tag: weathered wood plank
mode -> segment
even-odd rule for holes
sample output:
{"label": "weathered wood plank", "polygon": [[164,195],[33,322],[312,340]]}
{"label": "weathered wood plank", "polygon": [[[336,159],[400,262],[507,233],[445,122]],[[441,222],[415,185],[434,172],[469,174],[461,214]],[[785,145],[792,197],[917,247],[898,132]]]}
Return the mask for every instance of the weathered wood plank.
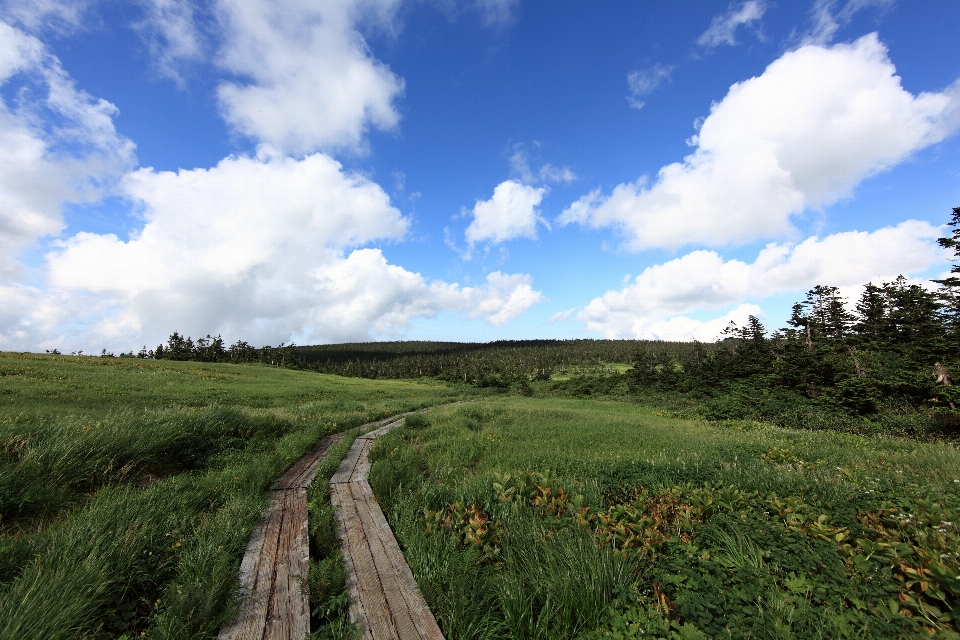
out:
{"label": "weathered wood plank", "polygon": [[370,505],[369,514],[372,528],[386,552],[387,559],[390,563],[388,570],[392,576],[392,580],[398,587],[410,616],[421,638],[433,640],[443,640],[443,636],[419,589],[412,573],[400,550],[399,545],[367,482],[355,488],[366,504]]}
{"label": "weathered wood plank", "polygon": [[331,483],[331,496],[336,502],[344,565],[352,598],[359,600],[351,609],[351,619],[362,631],[364,640],[443,640],[442,634],[420,593],[410,569],[367,481],[370,468],[368,455],[374,439],[404,422],[398,419],[357,439]]}
{"label": "weathered wood plank", "polygon": [[394,428],[403,424],[403,419],[401,419],[391,422],[377,429],[361,435],[360,438],[372,440]]}
{"label": "weathered wood plank", "polygon": [[[343,557],[351,599],[351,617],[362,629],[364,638],[370,640],[443,640],[393,536],[366,480],[370,466],[368,454],[374,438],[403,423],[403,417],[417,412],[408,412],[364,425],[370,431],[359,437],[330,482],[331,501],[336,509]],[[253,531],[240,569],[239,612],[223,626],[218,637],[222,640],[302,640],[309,632],[309,604],[306,586],[309,564],[309,549],[306,490],[315,478],[320,463],[334,443],[342,439],[343,433],[323,439],[313,450],[292,465],[272,487],[273,494],[260,522]]]}
{"label": "weathered wood plank", "polygon": [[330,481],[331,485],[335,484],[348,483],[359,459],[361,449],[357,447],[355,442],[348,452]]}
{"label": "weathered wood plank", "polygon": [[272,486],[272,490],[277,491],[296,488],[307,488],[312,482],[315,477],[320,463],[331,447],[343,439],[344,434],[340,433],[323,439],[316,447],[298,461]]}
{"label": "weathered wood plank", "polygon": [[355,465],[350,476],[350,484],[361,483],[365,483],[369,475],[371,464],[369,461],[369,454],[373,444],[373,440],[364,440],[359,448],[359,455]]}
{"label": "weathered wood plank", "polygon": [[357,583],[357,572],[351,555],[348,551],[345,536],[346,527],[341,520],[341,510],[354,510],[348,484],[330,484],[330,498],[337,514],[338,522],[338,536],[341,541],[341,555],[345,568],[346,584],[351,597],[350,616],[351,621],[365,620],[365,613],[359,593],[359,587]]}
{"label": "weathered wood plank", "polygon": [[267,543],[266,539],[269,517],[273,504],[264,513],[264,517],[254,530],[248,544],[247,550],[241,563],[240,576],[241,587],[237,595],[240,606],[238,613],[223,626],[218,637],[221,640],[261,640],[265,618],[265,602],[262,591],[262,582],[258,584],[259,572],[263,549]]}
{"label": "weathered wood plank", "polygon": [[222,628],[219,636],[220,640],[262,640],[266,622],[268,602],[272,588],[276,552],[280,532],[281,506],[275,496],[270,502],[262,522],[263,532],[262,541],[250,562],[250,572],[247,577],[247,584],[241,586],[241,592],[245,595],[240,603],[241,608],[236,618],[228,623]]}
{"label": "weathered wood plank", "polygon": [[272,590],[269,594],[263,638],[270,639],[285,639],[294,638],[300,640],[309,634],[310,629],[308,593],[305,587],[307,582],[309,549],[307,534],[307,498],[305,489],[293,489],[282,492],[278,532],[277,549],[274,555],[273,580]]}
{"label": "weathered wood plank", "polygon": [[[384,533],[371,515],[371,511],[381,512],[377,505],[365,499],[361,485],[367,483],[356,483],[351,485],[363,531],[380,583],[383,594],[390,612],[396,637],[402,639],[421,638],[403,593],[403,587],[416,589],[416,585],[401,585],[396,578],[396,560],[391,556],[389,548],[384,539]],[[399,555],[399,547],[395,551]]]}
{"label": "weathered wood plank", "polygon": [[350,558],[355,577],[357,595],[364,617],[353,620],[360,628],[365,638],[396,638],[391,634],[393,627],[391,613],[383,591],[382,587],[357,509],[357,505],[350,492],[350,485],[339,485],[344,490],[341,494],[343,510],[338,512],[339,531],[342,543],[342,556]]}
{"label": "weathered wood plank", "polygon": [[254,530],[241,565],[240,580],[241,586],[237,596],[240,606],[239,613],[224,624],[218,636],[219,640],[302,640],[309,632],[309,602],[305,584],[308,576],[309,550],[306,488],[315,477],[320,461],[333,443],[342,439],[343,434],[322,439],[320,444],[291,467],[274,486],[275,490],[260,522]]}

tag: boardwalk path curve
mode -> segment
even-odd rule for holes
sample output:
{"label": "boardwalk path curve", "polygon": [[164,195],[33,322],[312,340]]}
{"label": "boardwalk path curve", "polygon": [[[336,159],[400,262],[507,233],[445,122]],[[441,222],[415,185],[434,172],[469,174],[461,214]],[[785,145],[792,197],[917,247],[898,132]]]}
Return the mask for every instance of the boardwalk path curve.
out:
{"label": "boardwalk path curve", "polygon": [[[401,424],[408,413],[365,425],[361,429],[379,427],[357,439],[331,481],[331,500],[337,511],[342,557],[352,600],[351,619],[362,631],[364,640],[444,640],[417,587],[410,570],[367,482],[370,465],[367,455],[374,438]],[[222,627],[217,640],[303,640],[310,632],[309,602],[306,588],[309,553],[307,502],[306,490],[315,478],[319,464],[332,445],[342,440],[344,433],[325,438],[311,451],[291,467],[272,487],[272,497],[261,521],[253,531],[240,568],[240,611]]]}

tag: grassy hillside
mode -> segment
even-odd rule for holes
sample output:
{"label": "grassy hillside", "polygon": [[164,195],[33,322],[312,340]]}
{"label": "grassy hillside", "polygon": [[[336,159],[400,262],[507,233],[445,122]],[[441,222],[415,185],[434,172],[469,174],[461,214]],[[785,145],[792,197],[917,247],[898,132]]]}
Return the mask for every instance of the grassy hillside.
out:
{"label": "grassy hillside", "polygon": [[392,414],[445,401],[457,393],[443,384],[349,379],[264,366],[0,353],[0,638],[58,638],[139,636],[173,638],[210,637],[228,612],[240,559],[271,482],[323,436]]}
{"label": "grassy hillside", "polygon": [[427,599],[449,639],[477,638],[928,637],[957,637],[955,618],[960,585],[960,454],[954,445],[820,431],[797,431],[751,421],[712,423],[671,417],[664,412],[625,403],[500,397],[436,410],[377,441],[370,481],[386,509]]}

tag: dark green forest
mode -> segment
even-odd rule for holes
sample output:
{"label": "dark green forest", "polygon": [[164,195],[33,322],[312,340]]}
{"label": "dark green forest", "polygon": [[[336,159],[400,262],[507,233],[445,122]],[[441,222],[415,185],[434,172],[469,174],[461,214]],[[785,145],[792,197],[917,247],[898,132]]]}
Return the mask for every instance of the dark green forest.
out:
{"label": "dark green forest", "polygon": [[954,263],[949,277],[926,284],[910,283],[903,275],[889,282],[867,284],[852,308],[833,285],[817,285],[795,304],[786,327],[770,331],[753,315],[743,327],[731,322],[717,342],[709,344],[632,340],[535,340],[482,343],[428,342],[379,342],[307,346],[285,345],[256,348],[242,341],[227,347],[220,337],[190,338],[173,332],[166,345],[125,355],[146,358],[224,362],[255,362],[353,377],[393,379],[427,377],[506,392],[551,396],[611,396],[658,404],[713,420],[763,420],[793,427],[892,432],[915,436],[952,437],[960,434],[960,388],[952,383],[960,368],[960,228],[960,206],[950,218],[951,234],[938,240],[940,246],[953,252]]}

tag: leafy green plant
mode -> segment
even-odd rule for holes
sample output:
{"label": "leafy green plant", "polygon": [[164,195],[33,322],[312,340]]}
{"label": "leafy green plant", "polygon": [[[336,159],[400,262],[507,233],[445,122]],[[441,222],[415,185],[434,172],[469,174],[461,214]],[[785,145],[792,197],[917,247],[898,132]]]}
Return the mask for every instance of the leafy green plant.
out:
{"label": "leafy green plant", "polygon": [[[435,411],[427,428],[395,434],[374,466],[416,454],[421,475],[394,498],[391,519],[414,573],[448,638],[479,637],[474,629],[498,619],[503,626],[496,638],[627,637],[883,638],[955,635],[955,524],[960,485],[960,459],[951,445],[822,431],[794,430],[756,421],[719,424],[674,417],[675,413],[618,403],[514,398],[482,400],[483,408],[453,407]],[[496,414],[476,430],[467,417]],[[467,595],[453,602],[446,595],[456,590]],[[484,604],[474,610],[462,603],[475,600]],[[455,586],[461,578],[475,587]],[[577,607],[584,602],[595,615]]]}

